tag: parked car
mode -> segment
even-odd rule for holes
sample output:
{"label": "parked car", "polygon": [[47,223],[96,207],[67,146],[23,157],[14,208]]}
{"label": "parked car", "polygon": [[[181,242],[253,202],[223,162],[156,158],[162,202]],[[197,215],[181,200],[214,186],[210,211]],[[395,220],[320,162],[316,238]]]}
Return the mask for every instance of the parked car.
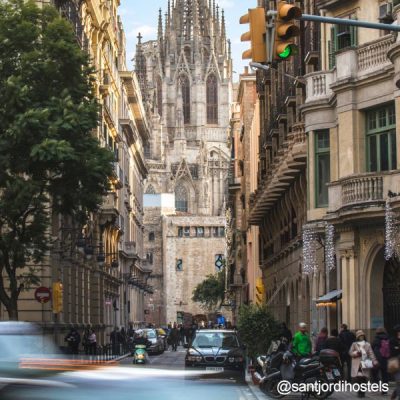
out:
{"label": "parked car", "polygon": [[164,352],[164,343],[162,337],[158,335],[156,329],[143,329],[144,336],[152,343],[147,349],[148,354],[160,354]]}
{"label": "parked car", "polygon": [[219,377],[234,378],[241,381],[245,381],[245,354],[244,347],[240,342],[236,331],[230,330],[197,330],[190,347],[188,349],[185,358],[185,368],[192,369],[204,370],[208,372],[213,373]]}
{"label": "parked car", "polygon": [[162,338],[164,346],[164,350],[167,350],[168,348],[168,335],[166,331],[164,329],[160,328],[156,328],[156,331],[159,337],[160,336]]}

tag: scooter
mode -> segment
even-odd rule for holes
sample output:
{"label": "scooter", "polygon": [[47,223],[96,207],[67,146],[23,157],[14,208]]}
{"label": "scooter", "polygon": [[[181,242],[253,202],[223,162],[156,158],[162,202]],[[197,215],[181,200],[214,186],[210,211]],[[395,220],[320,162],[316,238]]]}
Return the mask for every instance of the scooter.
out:
{"label": "scooter", "polygon": [[145,364],[147,360],[147,358],[146,345],[137,344],[135,347],[133,357],[133,364]]}

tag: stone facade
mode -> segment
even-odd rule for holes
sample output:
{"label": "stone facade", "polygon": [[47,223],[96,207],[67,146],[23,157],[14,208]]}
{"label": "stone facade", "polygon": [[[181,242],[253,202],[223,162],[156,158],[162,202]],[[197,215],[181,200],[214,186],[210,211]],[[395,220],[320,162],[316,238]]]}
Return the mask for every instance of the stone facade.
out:
{"label": "stone facade", "polygon": [[[204,226],[203,219],[211,226],[213,218],[218,225],[224,226],[225,204],[227,200],[227,185],[229,162],[228,135],[232,69],[229,44],[226,39],[224,14],[216,6],[211,7],[205,0],[180,0],[168,5],[164,24],[160,12],[158,26],[158,40],[142,43],[140,34],[136,57],[136,70],[147,102],[152,110],[153,134],[146,152],[147,166],[149,170],[145,191],[149,194],[175,194],[175,216],[167,216],[168,222],[177,227],[179,218],[188,216],[192,221],[188,226]],[[191,276],[191,271],[187,268],[177,275],[175,271],[175,260],[179,255],[170,252],[169,245],[178,251],[182,251],[170,242],[169,236],[163,231],[163,249],[168,249],[168,256],[163,252],[163,288],[155,286],[154,290],[163,290],[166,310],[161,313],[168,319],[162,322],[177,321],[175,299],[165,294],[171,293],[178,283],[173,276]],[[203,238],[194,238],[186,243],[185,257],[193,258],[206,243]],[[210,253],[196,268],[201,268],[200,277],[214,272],[214,263],[210,261],[214,255]],[[185,278],[189,285],[184,292],[188,311],[197,311],[198,307],[190,302],[191,294],[198,280],[192,281]],[[224,236],[215,240],[220,243],[219,248],[224,245]],[[171,273],[166,280],[165,270]],[[202,250],[207,253],[207,247]]]}

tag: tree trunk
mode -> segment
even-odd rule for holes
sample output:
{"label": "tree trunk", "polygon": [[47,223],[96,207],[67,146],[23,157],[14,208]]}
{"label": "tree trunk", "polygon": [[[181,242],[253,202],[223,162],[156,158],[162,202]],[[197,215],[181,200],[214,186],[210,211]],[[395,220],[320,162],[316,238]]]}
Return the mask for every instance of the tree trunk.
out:
{"label": "tree trunk", "polygon": [[9,316],[9,320],[18,321],[18,300],[12,296],[10,300],[9,305],[7,308],[8,316]]}

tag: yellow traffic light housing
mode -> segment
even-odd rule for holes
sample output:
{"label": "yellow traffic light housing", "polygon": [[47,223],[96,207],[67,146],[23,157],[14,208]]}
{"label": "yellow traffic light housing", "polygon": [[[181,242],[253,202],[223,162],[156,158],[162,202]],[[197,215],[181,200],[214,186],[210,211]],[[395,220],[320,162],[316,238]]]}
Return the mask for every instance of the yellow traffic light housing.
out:
{"label": "yellow traffic light housing", "polygon": [[260,305],[263,304],[264,300],[264,296],[265,290],[264,284],[262,278],[257,278],[256,281],[256,304]]}
{"label": "yellow traffic light housing", "polygon": [[267,61],[266,40],[266,18],[265,11],[263,7],[259,7],[248,10],[248,14],[243,15],[240,19],[240,24],[245,24],[249,23],[250,27],[249,31],[241,35],[241,42],[247,41],[251,41],[251,48],[242,53],[242,59],[252,59],[253,62],[257,62],[262,63]]}
{"label": "yellow traffic light housing", "polygon": [[300,35],[300,28],[296,25],[294,20],[299,18],[302,16],[302,12],[300,8],[285,1],[279,1],[277,7],[277,11],[275,29],[274,52],[274,60],[281,61],[287,59],[291,56],[297,54],[297,47],[294,41],[295,37]]}
{"label": "yellow traffic light housing", "polygon": [[58,282],[54,282],[52,286],[52,300],[53,312],[54,314],[58,314],[62,312],[63,308],[63,286],[62,284],[59,280]]}

